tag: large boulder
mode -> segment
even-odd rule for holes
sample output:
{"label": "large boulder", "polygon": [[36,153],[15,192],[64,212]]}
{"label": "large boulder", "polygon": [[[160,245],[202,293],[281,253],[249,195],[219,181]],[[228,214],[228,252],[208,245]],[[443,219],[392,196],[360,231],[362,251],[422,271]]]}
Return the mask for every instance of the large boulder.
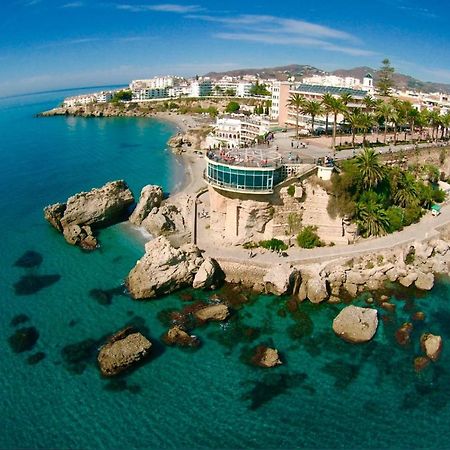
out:
{"label": "large boulder", "polygon": [[146,243],[145,248],[145,254],[136,264],[129,274],[126,281],[131,296],[136,299],[148,299],[173,292],[178,289],[191,286],[196,274],[204,260],[199,250],[195,245],[187,244],[179,248],[173,247],[167,238],[161,236]]}
{"label": "large boulder", "polygon": [[434,276],[431,272],[426,274],[422,272],[419,272],[418,275],[417,279],[415,281],[415,285],[418,289],[425,290],[430,290],[433,288],[434,284]]}
{"label": "large boulder", "polygon": [[163,191],[160,186],[152,185],[148,185],[143,187],[140,197],[139,201],[129,219],[130,222],[136,225],[141,225],[142,222],[155,207],[158,208],[160,207],[163,197]]}
{"label": "large boulder", "polygon": [[181,210],[177,205],[171,204],[166,204],[158,208],[153,208],[141,224],[148,232],[154,236],[158,236],[164,233],[171,232],[184,232],[187,228],[186,220]]}
{"label": "large boulder", "polygon": [[130,206],[134,201],[133,194],[123,180],[106,183],[103,187],[93,189],[88,192],[83,192],[70,197],[65,204],[57,203],[44,208],[44,216],[58,231],[62,232],[67,242],[73,245],[79,245],[86,248],[95,248],[97,242],[94,236],[94,229],[101,228],[118,222],[126,218]]}
{"label": "large boulder", "polygon": [[267,272],[263,280],[265,284],[265,288],[266,292],[271,293],[277,295],[281,295],[286,294],[292,292],[293,288],[297,281],[300,276],[299,272],[295,268],[288,264],[277,264],[279,265],[272,266]]}
{"label": "large boulder", "polygon": [[227,306],[223,304],[215,304],[217,305],[208,306],[199,310],[195,312],[195,316],[198,320],[203,321],[222,321],[228,318],[229,314],[229,311]]}
{"label": "large boulder", "polygon": [[434,335],[430,333],[426,333],[422,335],[420,342],[422,349],[426,354],[429,359],[433,361],[437,361],[441,353],[442,349],[442,340],[441,336]]}
{"label": "large boulder", "polygon": [[105,345],[101,348],[97,358],[101,373],[105,376],[114,376],[136,364],[148,356],[152,343],[140,333],[130,327],[120,331],[111,337]]}
{"label": "large boulder", "polygon": [[375,309],[358,307],[351,305],[344,308],[333,321],[333,331],[342,339],[351,343],[363,343],[371,340],[375,334],[377,329],[378,323],[377,311]]}
{"label": "large boulder", "polygon": [[327,289],[326,280],[320,276],[312,277],[307,280],[306,289],[306,295],[310,302],[315,303],[319,303],[327,299],[329,295]]}
{"label": "large boulder", "polygon": [[192,285],[194,289],[208,289],[217,287],[225,278],[224,274],[218,263],[214,259],[207,257],[203,262],[200,267],[194,278]]}

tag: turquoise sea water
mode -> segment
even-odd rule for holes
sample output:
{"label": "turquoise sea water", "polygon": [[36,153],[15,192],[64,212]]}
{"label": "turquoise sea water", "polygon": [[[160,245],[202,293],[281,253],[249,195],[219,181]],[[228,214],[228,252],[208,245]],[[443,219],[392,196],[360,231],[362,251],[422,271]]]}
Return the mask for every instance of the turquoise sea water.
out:
{"label": "turquoise sea water", "polygon": [[[123,294],[122,281],[143,251],[142,244],[121,224],[100,233],[101,249],[88,254],[70,246],[42,219],[42,207],[49,203],[65,200],[68,195],[123,177],[137,195],[142,186],[149,183],[161,184],[169,192],[183,173],[176,159],[164,147],[174,127],[151,120],[133,119],[33,118],[33,114],[57,104],[68,92],[0,100],[0,189],[1,231],[0,250],[2,254],[0,332],[0,448],[215,448],[442,448],[450,446],[450,353],[445,346],[440,361],[416,375],[411,362],[419,353],[418,339],[424,330],[442,335],[447,344],[450,339],[450,285],[443,279],[430,294],[418,297],[414,292],[398,293],[396,314],[381,312],[383,317],[375,341],[359,347],[341,342],[331,331],[331,321],[343,306],[302,304],[297,312],[291,314],[285,300],[269,296],[250,297],[242,308],[238,291],[225,293],[238,305],[228,324],[210,324],[195,331],[204,344],[195,352],[165,347],[158,340],[167,327],[165,311],[189,305],[178,294],[150,302],[135,302]],[[155,344],[154,357],[145,365],[115,383],[101,378],[95,363],[96,350],[103,338],[131,321],[143,329]],[[273,370],[256,369],[247,363],[249,353],[260,342],[278,347],[286,364]],[[32,351],[14,354],[7,340],[17,328],[35,326],[40,336]],[[394,330],[417,310],[426,312],[425,323],[416,323],[411,347],[401,348],[394,342]],[[29,249],[42,255],[42,262],[29,269],[13,265]],[[101,304],[89,294],[93,288],[109,291],[111,305]],[[10,320],[18,314],[27,314],[29,321],[13,327]],[[26,360],[37,352],[45,352],[45,358],[33,366]],[[29,279],[45,281],[47,286],[35,292]],[[208,294],[193,293],[197,299],[208,299]]]}

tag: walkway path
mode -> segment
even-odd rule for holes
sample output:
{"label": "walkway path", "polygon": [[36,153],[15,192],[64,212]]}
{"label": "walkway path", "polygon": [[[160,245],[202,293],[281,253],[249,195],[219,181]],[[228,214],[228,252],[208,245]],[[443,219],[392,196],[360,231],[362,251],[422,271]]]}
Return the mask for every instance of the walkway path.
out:
{"label": "walkway path", "polygon": [[[321,262],[346,257],[381,251],[418,240],[420,241],[434,237],[438,237],[439,233],[438,229],[450,224],[450,204],[444,204],[440,215],[436,217],[429,212],[416,224],[411,225],[400,231],[378,238],[365,239],[360,242],[351,245],[303,249],[296,247],[292,247],[287,251],[288,257],[283,257],[274,252],[262,249],[253,252],[253,256],[250,260],[250,252],[240,247],[219,247],[210,240],[209,231],[198,233],[198,245],[207,255],[219,260],[223,260],[232,262],[249,263],[268,267],[274,263],[287,262],[294,264]],[[307,156],[321,157],[330,154],[330,149],[311,147],[300,151],[307,153]],[[339,159],[347,159],[354,156],[352,149],[339,152]],[[413,150],[413,145],[395,146],[393,152]],[[390,147],[381,147],[377,149],[380,153],[390,153]],[[419,148],[430,147],[430,144],[420,144]],[[290,146],[290,137],[285,135],[287,139],[285,144]]]}

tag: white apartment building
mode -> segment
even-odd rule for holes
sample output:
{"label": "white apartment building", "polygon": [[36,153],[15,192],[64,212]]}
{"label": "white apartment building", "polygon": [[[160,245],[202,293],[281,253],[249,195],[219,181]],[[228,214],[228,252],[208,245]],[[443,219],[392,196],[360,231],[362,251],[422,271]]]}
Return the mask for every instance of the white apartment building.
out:
{"label": "white apartment building", "polygon": [[266,135],[269,131],[270,123],[268,119],[260,116],[249,116],[235,114],[222,117],[216,119],[215,127],[213,132],[207,136],[206,141],[207,146],[211,148],[236,148],[248,146],[258,141],[258,137]]}
{"label": "white apartment building", "polygon": [[70,97],[65,98],[63,102],[63,106],[70,107],[85,105],[93,103],[105,103],[111,100],[115,92],[116,91],[102,91],[96,93],[86,94]]}
{"label": "white apartment building", "polygon": [[191,83],[189,96],[191,97],[195,97],[210,96],[212,93],[212,81],[210,80],[197,80]]}
{"label": "white apartment building", "polygon": [[374,94],[373,77],[369,72],[362,80],[352,77],[341,77],[334,75],[314,75],[310,77],[303,78],[302,82],[305,84],[313,85],[334,87],[343,88],[347,88],[359,90],[363,90],[371,94]]}
{"label": "white apartment building", "polygon": [[253,83],[247,82],[239,82],[237,85],[236,92],[236,96],[239,97],[249,97],[251,94],[251,92],[250,92],[253,85]]}
{"label": "white apartment building", "polygon": [[168,88],[174,86],[175,80],[173,76],[164,76],[162,77],[155,77],[150,79],[132,80],[129,86],[131,91],[137,90],[148,89],[163,89]]}

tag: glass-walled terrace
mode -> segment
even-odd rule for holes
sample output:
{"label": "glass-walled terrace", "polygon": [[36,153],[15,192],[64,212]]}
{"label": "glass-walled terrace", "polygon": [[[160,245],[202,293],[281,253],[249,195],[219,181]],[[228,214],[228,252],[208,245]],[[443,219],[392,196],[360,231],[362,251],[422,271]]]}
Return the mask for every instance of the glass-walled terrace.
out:
{"label": "glass-walled terrace", "polygon": [[257,193],[264,194],[273,192],[273,187],[281,181],[281,168],[241,168],[220,164],[207,160],[207,166],[205,174],[206,181],[212,185],[230,191],[246,191],[252,193]]}

